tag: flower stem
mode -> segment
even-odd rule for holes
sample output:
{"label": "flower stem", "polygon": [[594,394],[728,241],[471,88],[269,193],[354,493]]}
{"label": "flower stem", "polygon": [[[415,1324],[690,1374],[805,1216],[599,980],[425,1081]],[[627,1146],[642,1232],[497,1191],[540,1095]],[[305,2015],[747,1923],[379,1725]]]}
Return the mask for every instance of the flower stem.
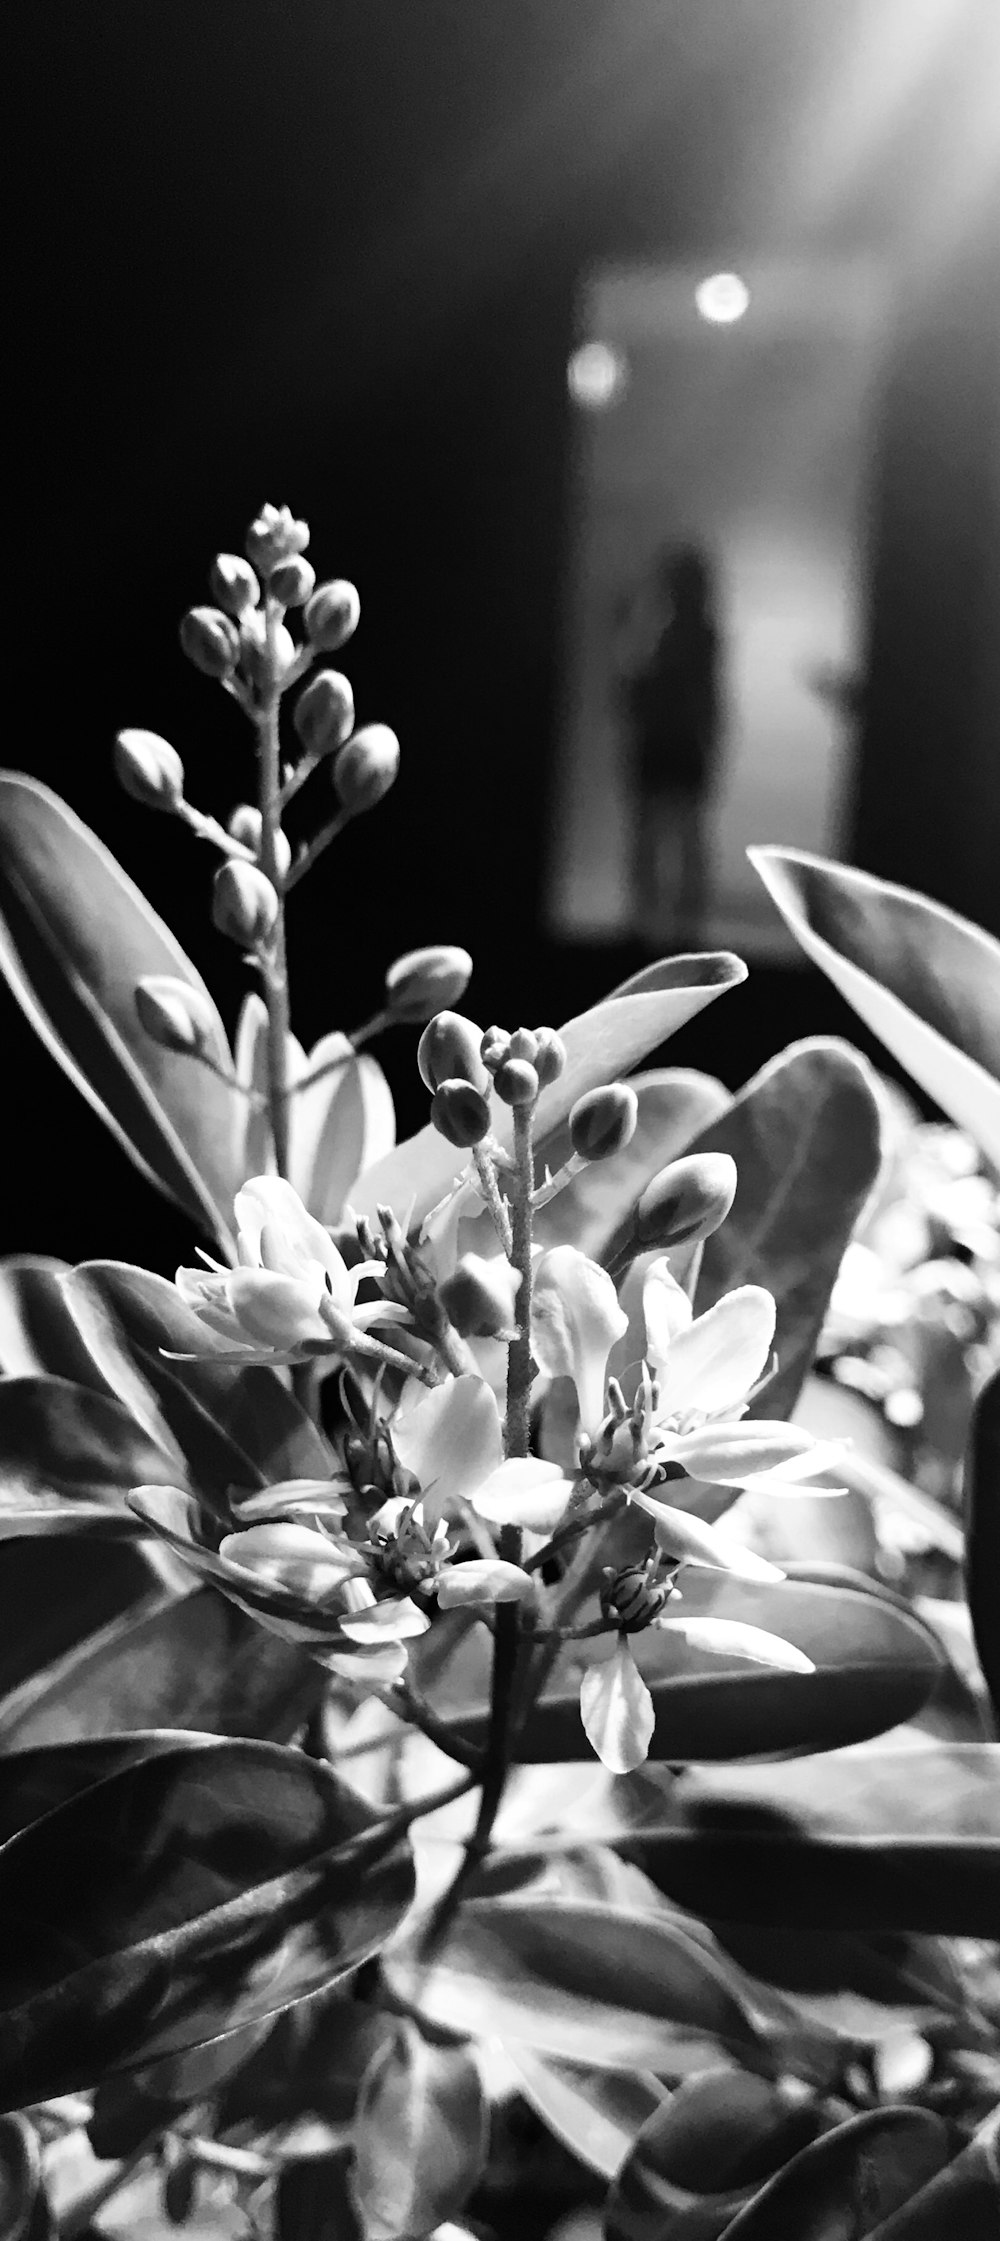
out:
{"label": "flower stem", "polygon": [[533,1155],[532,1150],[532,1108],[522,1105],[513,1109],[515,1171],[512,1207],[510,1259],[522,1278],[517,1297],[518,1333],[508,1349],[507,1401],[505,1451],[508,1458],[526,1458],[529,1452],[529,1402],[534,1373],[531,1345]]}
{"label": "flower stem", "polygon": [[260,868],[273,885],[278,898],[278,917],[267,951],[264,985],[268,1019],[267,1050],[268,1105],[277,1174],[287,1178],[289,1165],[288,1057],[289,1007],[282,878],[278,863],[277,844],[281,829],[280,792],[279,689],[275,648],[275,635],[280,609],[269,594],[265,602],[267,661],[259,711],[257,715],[259,800],[261,819]]}
{"label": "flower stem", "polygon": [[499,1189],[496,1167],[485,1142],[474,1146],[473,1159],[481,1191],[488,1207],[505,1254],[510,1257],[513,1250],[513,1236],[509,1209]]}
{"label": "flower stem", "polygon": [[493,1828],[503,1795],[509,1770],[508,1739],[520,1642],[520,1606],[516,1603],[498,1605],[496,1613],[489,1727],[476,1823],[455,1876],[430,1916],[421,1949],[424,1962],[430,1960],[445,1936],[457,1910],[468,1881],[489,1851]]}
{"label": "flower stem", "polygon": [[306,875],[318,858],[351,820],[351,812],[342,810],[325,824],[298,856],[287,873],[284,884],[286,894]]}

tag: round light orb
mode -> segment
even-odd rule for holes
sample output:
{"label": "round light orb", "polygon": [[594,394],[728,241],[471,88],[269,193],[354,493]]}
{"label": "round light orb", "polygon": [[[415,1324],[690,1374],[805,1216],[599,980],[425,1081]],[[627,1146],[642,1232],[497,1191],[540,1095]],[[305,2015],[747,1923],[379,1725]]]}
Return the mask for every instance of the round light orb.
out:
{"label": "round light orb", "polygon": [[567,377],[570,394],[576,404],[588,410],[602,410],[615,403],[625,389],[628,378],[627,363],[621,351],[604,342],[592,341],[582,345],[573,352],[568,363]]}
{"label": "round light orb", "polygon": [[750,304],[750,292],[745,282],[737,273],[719,272],[706,277],[695,290],[695,305],[701,317],[713,324],[732,324],[744,316]]}

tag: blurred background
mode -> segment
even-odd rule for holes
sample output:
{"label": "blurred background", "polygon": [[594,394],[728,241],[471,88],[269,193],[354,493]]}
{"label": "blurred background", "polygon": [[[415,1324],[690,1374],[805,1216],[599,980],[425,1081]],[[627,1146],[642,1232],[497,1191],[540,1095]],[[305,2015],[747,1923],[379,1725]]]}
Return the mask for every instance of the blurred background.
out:
{"label": "blurred background", "polygon": [[[116,791],[109,747],[122,724],[161,731],[184,754],[192,799],[222,816],[250,790],[249,734],[237,710],[181,657],[176,622],[265,499],[307,515],[318,572],[358,582],[363,621],[347,658],[361,720],[383,719],[401,735],[403,770],[389,802],[296,894],[289,927],[297,1028],[305,1041],[368,1016],[392,956],[426,940],[465,942],[478,961],[468,1005],[481,1019],[562,1021],[662,949],[724,944],[747,954],[751,980],[683,1033],[670,1055],[737,1083],[797,1033],[860,1033],[831,990],[791,955],[742,861],[747,839],[794,841],[917,886],[1000,932],[1000,6],[993,0],[303,0],[55,2],[8,26],[14,176],[8,354],[19,395],[8,416],[12,622],[6,763],[49,782],[97,829],[173,926],[234,1020],[246,973],[208,921],[208,852]],[[2,1247],[173,1262],[178,1229],[1,997],[16,1146]],[[409,1040],[400,1030],[383,1055],[407,1130],[424,1116]],[[649,739],[665,691],[686,767],[668,769]]]}

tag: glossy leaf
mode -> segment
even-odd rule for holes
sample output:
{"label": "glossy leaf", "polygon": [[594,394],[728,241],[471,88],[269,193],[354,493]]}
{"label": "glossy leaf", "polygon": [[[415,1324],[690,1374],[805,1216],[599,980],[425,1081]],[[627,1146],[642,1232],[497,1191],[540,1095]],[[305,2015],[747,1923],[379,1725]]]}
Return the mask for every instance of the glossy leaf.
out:
{"label": "glossy leaf", "polygon": [[293,1091],[291,1123],[292,1153],[290,1177],[304,1203],[316,1218],[331,1225],[340,1219],[345,1201],[350,1199],[357,1176],[391,1154],[395,1141],[395,1117],[391,1093],[381,1066],[367,1053],[357,1057],[344,1035],[333,1034],[323,1038],[310,1053],[305,1068],[310,1075],[341,1055],[346,1062],[314,1083]]}
{"label": "glossy leaf", "polygon": [[891,2212],[922,2188],[947,2163],[951,2150],[949,2128],[941,2117],[922,2109],[889,2106],[853,2118],[801,2151],[752,2200],[725,2230],[726,2241],[774,2241],[777,2234],[795,2235],[795,2241],[863,2241],[874,2234]]}
{"label": "glossy leaf", "polygon": [[662,2235],[676,2236],[678,2241],[713,2241],[766,2178],[815,2137],[821,2121],[809,2105],[787,2097],[769,2080],[730,2067],[711,2070],[686,2081],[645,2123],[616,2177],[604,2211],[607,2241],[659,2241]]}
{"label": "glossy leaf", "polygon": [[171,1471],[168,1459],[134,1422],[127,1410],[111,1397],[85,1389],[56,1377],[0,1378],[0,1537],[100,1530],[103,1535],[136,1533],[139,1524],[126,1507],[125,1496],[132,1485],[147,1481],[170,1483]]}
{"label": "glossy leaf", "polygon": [[8,1619],[0,1635],[0,1717],[12,1693],[43,1687],[46,1668],[73,1654],[88,1637],[119,1620],[162,1588],[148,1562],[145,1545],[139,1539],[69,1538],[0,1538],[0,1597]]}
{"label": "glossy leaf", "polygon": [[[636,1205],[647,1184],[672,1160],[686,1151],[693,1138],[731,1104],[731,1094],[717,1078],[687,1069],[665,1068],[630,1077],[639,1104],[635,1130],[627,1146],[610,1159],[589,1164],[535,1215],[535,1240],[547,1247],[566,1241],[595,1259],[602,1259],[609,1240]],[[572,1147],[566,1126],[546,1143],[546,1164],[554,1174],[570,1157]]]}
{"label": "glossy leaf", "polygon": [[[630,1647],[657,1710],[651,1755],[677,1762],[825,1751],[881,1732],[915,1716],[937,1685],[946,1663],[936,1635],[896,1601],[858,1587],[824,1586],[808,1581],[747,1582],[686,1567],[683,1610],[688,1617],[708,1615],[761,1629],[791,1644],[812,1661],[813,1673],[781,1672],[696,1648],[655,1627],[630,1636]],[[580,1678],[591,1662],[611,1655],[611,1637],[570,1644],[560,1653],[521,1738],[518,1755],[527,1760],[568,1760],[589,1755],[579,1717]],[[488,1651],[480,1631],[458,1647],[435,1698],[436,1709],[470,1742],[483,1742],[488,1720]]]}
{"label": "glossy leaf", "polygon": [[737,1161],[738,1183],[734,1204],[723,1225],[705,1242],[696,1295],[696,1309],[702,1313],[724,1293],[746,1283],[761,1284],[774,1295],[778,1312],[774,1344],[779,1369],[750,1404],[750,1415],[781,1419],[790,1416],[813,1361],[832,1286],[853,1227],[876,1179],[880,1160],[879,1115],[869,1067],[846,1044],[818,1037],[792,1046],[762,1069],[723,1113],[690,1143],[690,1152],[727,1152]]}
{"label": "glossy leaf", "polygon": [[961,1127],[967,1130],[994,1164],[1000,1164],[1000,944],[982,930],[931,899],[862,872],[795,850],[768,847],[749,850],[751,860],[798,942],[913,1079]]}
{"label": "glossy leaf", "polygon": [[232,1201],[240,1180],[237,1162],[241,1102],[236,1092],[206,1068],[157,1044],[140,1026],[133,997],[138,979],[156,973],[182,979],[210,1006],[207,987],[170,932],[101,842],[63,802],[40,782],[15,772],[0,773],[0,966],[16,999],[47,1047],[143,1173],[231,1251]]}
{"label": "glossy leaf", "polygon": [[[543,1092],[537,1111],[535,1141],[540,1163],[544,1166],[577,1098],[590,1089],[628,1073],[719,995],[747,977],[740,959],[723,952],[661,961],[633,976],[602,1002],[559,1029],[569,1058],[562,1077]],[[402,1211],[412,1206],[411,1224],[418,1223],[447,1192],[467,1162],[467,1154],[454,1149],[429,1126],[376,1164],[352,1191],[351,1200],[358,1213],[374,1214],[379,1203],[389,1203]],[[494,1119],[496,1138],[506,1146],[512,1139],[510,1111],[497,1103]]]}
{"label": "glossy leaf", "polygon": [[[916,1740],[853,1748],[823,1758],[755,1768],[691,1769],[656,1798],[660,1782],[655,1769],[646,1769],[634,1794],[635,1825],[615,1840],[609,1825],[594,1832],[635,1859],[672,1898],[719,1922],[854,1931],[993,1937],[1000,1935],[1000,1745],[949,1744]],[[627,1823],[632,1811],[625,1785],[618,1809]]]}
{"label": "glossy leaf", "polygon": [[540,2056],[521,2042],[504,2041],[504,2054],[515,2072],[521,2092],[551,2132],[582,2163],[608,2180],[618,2171],[642,2127],[666,2101],[666,2089],[650,2071],[618,2071],[588,2068]]}
{"label": "glossy leaf", "polygon": [[[298,1648],[261,1627],[211,1588],[180,1596],[156,1592],[110,1618],[67,1648],[65,1619],[50,1663],[34,1668],[0,1700],[0,1756],[39,1745],[60,1744],[90,1736],[152,1728],[192,1729],[223,1735],[288,1739],[308,1716],[322,1693],[323,1673]],[[0,1551],[0,1579],[9,1554],[22,1544],[6,1544]],[[98,1544],[92,1552],[106,1567],[111,1551]],[[76,1562],[83,1552],[59,1543]]]}
{"label": "glossy leaf", "polygon": [[0,2093],[6,2105],[82,2088],[119,2069],[144,2064],[252,2024],[340,1978],[379,1950],[413,1897],[412,1859],[405,1837],[380,1835],[372,1812],[322,1764],[276,1745],[197,1738],[124,1766],[56,1808],[0,1848]]}
{"label": "glossy leaf", "polygon": [[975,1646],[996,1717],[1000,1722],[1000,1371],[995,1371],[980,1393],[974,1408],[969,1455],[965,1475],[966,1539],[966,1592]]}
{"label": "glossy leaf", "polygon": [[966,2147],[874,2230],[870,2241],[960,2241],[994,2241],[1000,2219],[1000,2108],[992,2113]]}
{"label": "glossy leaf", "polygon": [[398,2241],[399,2235],[428,2233],[460,2212],[481,2177],[488,2145],[488,2113],[479,2066],[471,2046],[432,2044],[410,2019],[403,2019],[375,2054],[362,2082],[353,2127],[354,2152],[353,2192],[366,2241]]}
{"label": "glossy leaf", "polygon": [[63,1279],[70,1274],[70,1264],[47,1256],[15,1255],[0,1261],[0,1367],[5,1375],[23,1376],[52,1375],[93,1390],[110,1391],[81,1336],[65,1298]]}
{"label": "glossy leaf", "polygon": [[467,1901],[426,1969],[416,1939],[397,1943],[383,1961],[393,1988],[432,2021],[459,2032],[517,2040],[536,2053],[601,2069],[636,2068],[681,2075],[725,2048],[752,2067],[761,2057],[761,2043],[744,1996],[742,1974],[672,1919],[591,1902],[516,1900]]}

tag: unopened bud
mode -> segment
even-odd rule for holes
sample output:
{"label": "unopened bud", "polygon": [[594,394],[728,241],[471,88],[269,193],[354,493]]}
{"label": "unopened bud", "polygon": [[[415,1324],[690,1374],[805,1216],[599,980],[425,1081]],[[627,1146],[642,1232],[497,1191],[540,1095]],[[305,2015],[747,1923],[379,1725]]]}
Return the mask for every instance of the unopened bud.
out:
{"label": "unopened bud", "polygon": [[417,1052],[418,1069],[426,1088],[434,1093],[446,1080],[458,1078],[467,1082],[482,1094],[488,1089],[488,1076],[480,1056],[481,1032],[473,1021],[451,1010],[441,1010],[431,1019],[419,1041]]}
{"label": "unopened bud", "polygon": [[570,1111],[569,1132],[574,1153],[587,1161],[596,1162],[615,1155],[626,1147],[634,1133],[638,1116],[638,1102],[635,1091],[625,1083],[615,1083],[596,1088],[578,1099]]}
{"label": "unopened bud", "polygon": [[441,945],[422,948],[401,956],[389,968],[385,977],[385,1004],[395,1022],[412,1024],[423,1023],[460,998],[467,987],[473,969],[471,955],[461,947]]}
{"label": "unopened bud", "polygon": [[294,729],[309,754],[317,758],[341,747],[351,734],[355,715],[353,691],[348,677],[331,670],[322,670],[314,676],[296,701],[292,718]]}
{"label": "unopened bud", "polygon": [[296,660],[298,649],[290,633],[283,624],[272,622],[269,636],[263,612],[255,610],[245,614],[239,636],[240,669],[256,686],[266,686],[273,677],[280,680]]}
{"label": "unopened bud", "polygon": [[300,553],[280,562],[272,571],[269,581],[269,592],[286,607],[302,607],[309,599],[315,587],[315,572],[312,566]]}
{"label": "unopened bud", "polygon": [[252,564],[267,579],[280,562],[304,552],[309,542],[309,531],[306,523],[295,518],[287,506],[278,508],[268,503],[248,528],[244,547]]}
{"label": "unopened bud", "polygon": [[455,1078],[442,1082],[435,1092],[431,1102],[430,1113],[431,1124],[455,1147],[469,1149],[481,1141],[490,1131],[490,1111],[486,1098],[468,1081]]}
{"label": "unopened bud", "polygon": [[487,1337],[509,1340],[517,1335],[515,1300],[522,1281],[521,1273],[502,1255],[489,1260],[470,1252],[460,1259],[454,1272],[438,1286],[438,1296],[456,1330],[462,1337]]}
{"label": "unopened bud", "polygon": [[268,939],[276,924],[279,910],[278,894],[271,882],[258,867],[243,860],[230,858],[217,871],[213,885],[212,918],[217,929],[248,949],[257,948]]}
{"label": "unopened bud", "polygon": [[135,1008],[143,1030],[160,1046],[175,1052],[218,1059],[222,1057],[217,1013],[210,997],[203,991],[185,981],[167,976],[146,976],[138,982],[135,991]]}
{"label": "unopened bud", "polygon": [[480,1047],[482,1061],[489,1073],[493,1074],[499,1065],[505,1062],[510,1055],[511,1043],[510,1034],[494,1023],[483,1034]]}
{"label": "unopened bud", "polygon": [[141,729],[127,729],[118,734],[114,749],[115,770],[120,784],[131,797],[145,806],[162,811],[174,812],[183,800],[184,786],[184,771],[180,756],[168,742],[157,735]]}
{"label": "unopened bud", "polygon": [[504,1103],[513,1108],[522,1108],[530,1106],[536,1101],[539,1093],[539,1078],[533,1065],[525,1059],[511,1057],[504,1060],[494,1071],[494,1086],[498,1095]]}
{"label": "unopened bud", "polygon": [[208,607],[198,607],[190,610],[183,616],[179,632],[182,648],[194,665],[205,674],[218,679],[228,677],[235,666],[239,652],[239,640],[233,621],[219,610]]}
{"label": "unopened bud", "polygon": [[336,652],[357,629],[360,612],[360,599],[355,586],[347,581],[330,581],[320,585],[308,601],[304,617],[305,634],[317,651]]}
{"label": "unopened bud", "polygon": [[337,755],[333,771],[334,786],[342,806],[351,816],[364,813],[378,804],[390,789],[397,775],[400,757],[399,741],[390,728],[381,724],[372,724],[355,733]]}
{"label": "unopened bud", "polygon": [[560,1077],[566,1067],[567,1051],[561,1038],[552,1028],[542,1027],[535,1031],[537,1050],[533,1063],[542,1089],[549,1086]]}
{"label": "unopened bud", "polygon": [[[262,834],[262,817],[259,809],[249,804],[239,804],[230,815],[227,826],[228,831],[232,837],[260,857]],[[275,835],[275,847],[276,867],[282,879],[288,873],[291,861],[291,844],[285,832],[279,828]]]}
{"label": "unopened bud", "polygon": [[247,561],[240,556],[228,554],[218,554],[213,562],[210,572],[210,587],[218,606],[229,615],[238,619],[259,603],[260,589],[256,575]]}
{"label": "unopened bud", "polygon": [[692,1154],[672,1162],[649,1183],[638,1202],[633,1221],[633,1234],[641,1250],[647,1251],[707,1238],[719,1227],[729,1213],[736,1192],[737,1172],[735,1161],[725,1153]]}
{"label": "unopened bud", "polygon": [[538,1051],[538,1040],[533,1031],[520,1027],[511,1035],[508,1055],[512,1058],[526,1061],[534,1066]]}

